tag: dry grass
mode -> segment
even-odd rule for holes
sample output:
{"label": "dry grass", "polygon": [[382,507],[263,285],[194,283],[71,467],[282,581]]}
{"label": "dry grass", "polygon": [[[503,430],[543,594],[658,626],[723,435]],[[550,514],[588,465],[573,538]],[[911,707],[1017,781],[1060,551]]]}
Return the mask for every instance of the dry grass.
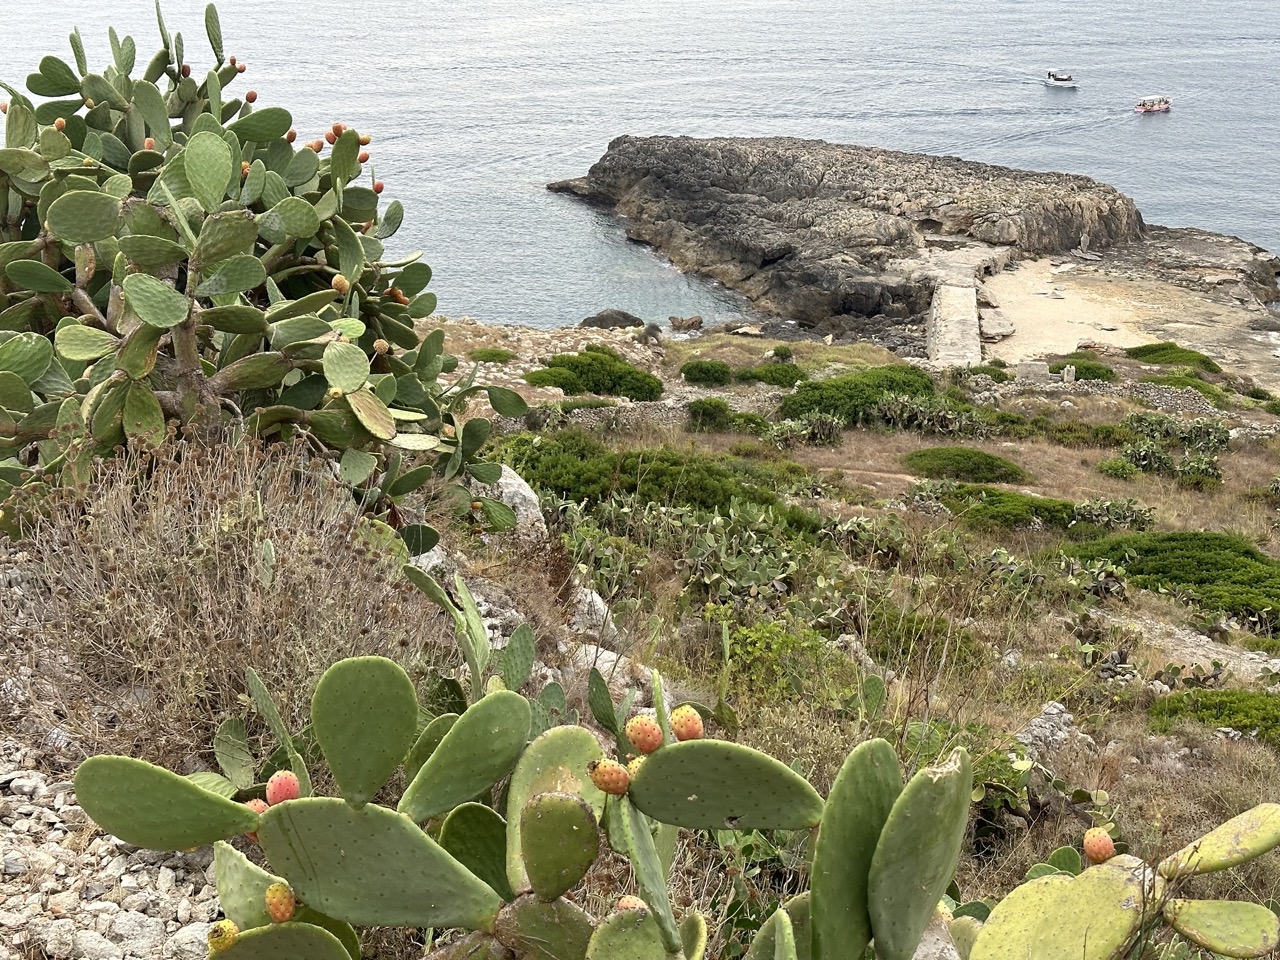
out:
{"label": "dry grass", "polygon": [[825,371],[848,372],[873,366],[901,363],[901,358],[885,349],[869,344],[828,345],[821,342],[801,341],[793,343],[762,338],[737,336],[723,333],[716,333],[685,340],[671,341],[666,344],[666,366],[673,375],[686,362],[695,359],[721,360],[734,369],[751,367],[760,363],[773,348],[784,345],[793,351],[793,362],[811,374]]}
{"label": "dry grass", "polygon": [[70,731],[85,752],[113,750],[181,766],[209,743],[213,727],[230,713],[243,714],[244,669],[253,666],[262,676],[295,730],[304,724],[315,679],[333,661],[360,653],[392,656],[419,676],[443,661],[452,647],[443,614],[398,575],[396,559],[366,543],[349,490],[331,478],[326,465],[295,450],[251,445],[206,447],[177,443],[156,454],[136,453],[98,467],[87,503],[56,502],[31,535],[29,548],[36,560],[31,624],[24,643],[7,654],[30,670],[29,691],[44,720]]}

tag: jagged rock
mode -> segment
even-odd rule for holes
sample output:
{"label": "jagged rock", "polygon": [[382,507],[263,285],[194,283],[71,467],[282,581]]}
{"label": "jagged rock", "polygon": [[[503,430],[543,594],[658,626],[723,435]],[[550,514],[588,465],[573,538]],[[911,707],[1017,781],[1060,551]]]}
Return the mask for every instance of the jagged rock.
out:
{"label": "jagged rock", "polygon": [[792,319],[820,333],[876,337],[886,328],[921,321],[940,278],[973,280],[977,269],[997,269],[1011,255],[1070,251],[1087,232],[1095,249],[1138,236],[1144,224],[1132,200],[1112,188],[1082,176],[1012,170],[963,160],[789,138],[752,139],[625,136],[615,139],[585,179],[554,184],[550,188],[612,207],[628,218],[628,236],[659,249],[682,270],[707,276],[745,294],[763,311]]}
{"label": "jagged rock", "polygon": [[624,311],[610,308],[602,311],[594,316],[583,319],[577,326],[583,328],[618,329],[645,326],[645,321],[641,318]]}
{"label": "jagged rock", "polygon": [[1094,741],[1075,727],[1073,717],[1061,703],[1052,701],[1044,704],[1040,715],[1032,720],[1015,738],[1025,747],[1029,757],[1044,762],[1049,760],[1067,744],[1077,742],[1093,747]]}
{"label": "jagged rock", "polygon": [[618,637],[607,603],[593,590],[579,587],[574,596],[574,611],[570,626],[574,632],[598,641],[607,648],[613,649],[616,644]]}
{"label": "jagged rock", "polygon": [[673,316],[669,318],[669,323],[673,332],[688,332],[702,329],[704,321],[702,317],[698,315],[689,317],[685,318]]}
{"label": "jagged rock", "polygon": [[473,492],[503,502],[515,512],[517,519],[516,535],[526,540],[545,543],[549,540],[549,532],[541,510],[540,500],[528,483],[509,467],[504,465],[500,479],[493,485],[473,484]]}
{"label": "jagged rock", "polygon": [[989,309],[979,309],[980,327],[982,339],[989,342],[996,342],[1013,335],[1015,331],[1014,325],[1004,313],[997,309],[991,308]]}

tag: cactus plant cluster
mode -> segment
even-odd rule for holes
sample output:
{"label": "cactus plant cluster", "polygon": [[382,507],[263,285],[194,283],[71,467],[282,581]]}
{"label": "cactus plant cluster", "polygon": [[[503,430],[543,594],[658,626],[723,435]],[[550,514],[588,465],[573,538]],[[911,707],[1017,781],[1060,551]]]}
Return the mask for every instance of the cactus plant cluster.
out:
{"label": "cactus plant cluster", "polygon": [[[91,460],[127,442],[158,445],[176,425],[208,432],[232,424],[263,439],[301,433],[341,457],[341,472],[369,511],[399,529],[395,501],[433,478],[496,480],[500,467],[477,460],[490,428],[486,420],[459,421],[468,398],[484,389],[496,410],[519,416],[525,405],[513,391],[475,385],[473,375],[446,386],[439,378],[457,368],[439,330],[422,341],[414,325],[434,313],[437,298],[426,290],[432,274],[419,253],[393,258],[384,247],[404,219],[398,201],[380,210],[381,185],[368,165],[367,136],[336,123],[323,140],[296,146],[291,114],[280,106],[262,106],[256,92],[232,93],[246,65],[224,56],[219,14],[210,4],[204,22],[214,61],[206,72],[188,62],[181,33],[170,34],[156,6],[162,45],[138,76],[135,40],[111,30],[112,64],[93,73],[78,30],[70,36],[75,65],[46,55],[25,84],[38,103],[7,83],[0,167],[0,499],[33,480],[83,486]],[[512,521],[500,503],[464,500],[498,525]],[[422,527],[404,535],[414,552],[429,548],[434,534]],[[11,526],[21,511],[10,502],[5,519]]]}
{"label": "cactus plant cluster", "polygon": [[[530,702],[493,675],[459,715],[431,718],[421,709],[408,676],[393,661],[365,656],[333,664],[316,686],[306,736],[286,731],[256,675],[247,676],[250,694],[282,748],[265,783],[237,728],[222,737],[215,751],[227,777],[204,773],[185,778],[127,756],[88,759],[75,775],[78,800],[99,825],[127,842],[167,850],[214,844],[218,892],[227,919],[210,930],[210,950],[231,960],[246,957],[358,959],[357,927],[397,925],[459,932],[442,938],[434,957],[520,957],[547,960],[700,960],[706,955],[707,921],[693,910],[677,918],[667,887],[678,830],[810,830],[815,836],[813,892],[784,905],[761,931],[749,956],[769,959],[858,956],[873,936],[883,957],[909,959],[948,884],[964,833],[972,780],[964,750],[903,783],[892,747],[879,739],[856,748],[826,802],[796,771],[746,746],[706,738],[702,715],[689,704],[667,714],[660,675],[653,674],[656,713],[625,720],[631,700],[609,707],[620,740],[616,756],[607,756],[596,736],[578,725],[561,725],[538,733]],[[639,895],[625,897],[603,918],[591,917],[571,894],[608,846],[630,861]],[[315,796],[300,741],[313,740],[340,796]],[[268,865],[261,868],[236,847],[255,837]],[[400,773],[407,785],[397,800],[387,785]],[[643,756],[632,772],[622,763]],[[601,790],[600,771],[612,773]]]}

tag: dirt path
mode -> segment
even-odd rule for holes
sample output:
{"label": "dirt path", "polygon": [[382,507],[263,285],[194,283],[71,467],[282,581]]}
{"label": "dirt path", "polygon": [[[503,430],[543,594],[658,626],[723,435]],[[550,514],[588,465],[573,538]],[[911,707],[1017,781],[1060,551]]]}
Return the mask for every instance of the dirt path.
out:
{"label": "dirt path", "polygon": [[[1272,659],[1267,655],[1216,642],[1193,630],[1141,616],[1111,618],[1116,625],[1134,627],[1141,631],[1145,645],[1158,649],[1168,662],[1189,667],[1199,663],[1208,670],[1213,660],[1217,660],[1229,667],[1235,680],[1250,683],[1258,681],[1264,667],[1270,666],[1272,670],[1280,670],[1280,659]],[[1151,671],[1162,668],[1166,663],[1153,661],[1148,665]]]}

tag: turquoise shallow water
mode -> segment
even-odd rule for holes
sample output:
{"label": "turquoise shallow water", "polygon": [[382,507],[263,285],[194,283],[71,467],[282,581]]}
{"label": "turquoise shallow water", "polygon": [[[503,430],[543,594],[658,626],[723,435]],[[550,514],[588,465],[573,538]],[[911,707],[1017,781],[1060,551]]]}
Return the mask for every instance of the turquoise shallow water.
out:
{"label": "turquoise shallow water", "polygon": [[[1272,74],[1280,59],[1273,0],[1134,0],[994,0],[972,5],[946,0],[787,0],[655,0],[633,5],[595,0],[366,2],[227,0],[220,4],[228,50],[251,65],[246,77],[265,103],[292,108],[301,136],[310,140],[337,119],[372,133],[375,170],[408,211],[398,245],[427,252],[442,313],[539,326],[563,326],[611,305],[654,319],[677,313],[727,319],[743,310],[737,297],[675,271],[644,248],[626,243],[616,220],[542,188],[550,180],[581,175],[617,134],[790,135],[947,154],[1018,167],[1086,173],[1132,194],[1149,222],[1205,227],[1280,250],[1280,141],[1273,122],[1280,99]],[[106,57],[106,26],[134,34],[148,55],[158,39],[149,0],[63,0],[59,4],[11,3],[0,25],[0,78],[20,81],[48,51],[70,58],[64,36],[78,23],[99,65]],[[182,31],[197,67],[206,62],[201,1],[171,0],[164,5],[169,28]],[[1076,91],[1046,89],[1035,79],[1051,66],[1073,70],[1083,85]],[[1137,116],[1131,104],[1148,94],[1169,94],[1175,103],[1168,115]]]}

